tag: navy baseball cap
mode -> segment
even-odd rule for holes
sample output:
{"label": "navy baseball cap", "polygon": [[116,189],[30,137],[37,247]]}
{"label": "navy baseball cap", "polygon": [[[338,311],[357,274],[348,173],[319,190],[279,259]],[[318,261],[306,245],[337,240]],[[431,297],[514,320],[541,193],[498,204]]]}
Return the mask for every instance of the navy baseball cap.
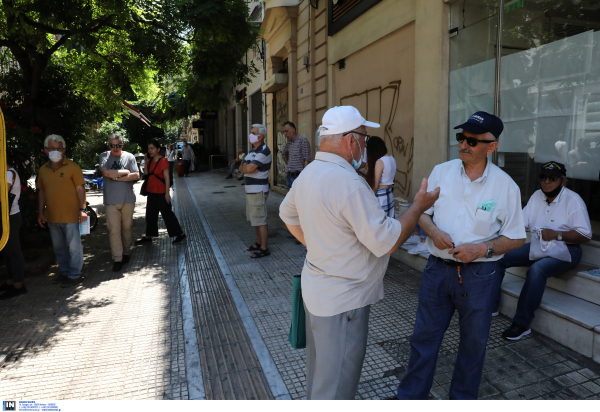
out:
{"label": "navy baseball cap", "polygon": [[504,128],[503,122],[497,116],[481,111],[475,113],[464,123],[453,128],[456,129],[462,129],[477,135],[489,132],[498,139]]}
{"label": "navy baseball cap", "polygon": [[564,165],[560,163],[553,161],[552,161],[542,165],[541,170],[541,174],[557,176],[558,177],[566,177],[566,169]]}

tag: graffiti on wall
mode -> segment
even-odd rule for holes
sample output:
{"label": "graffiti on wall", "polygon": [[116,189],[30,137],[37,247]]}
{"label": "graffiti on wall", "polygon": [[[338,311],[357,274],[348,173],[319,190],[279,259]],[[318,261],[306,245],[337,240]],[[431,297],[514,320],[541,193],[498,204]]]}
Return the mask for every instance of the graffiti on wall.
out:
{"label": "graffiti on wall", "polygon": [[388,85],[366,90],[340,98],[340,105],[351,105],[357,108],[368,120],[378,122],[383,127],[373,132],[385,141],[389,153],[395,158],[397,166],[394,182],[394,196],[400,196],[408,200],[411,190],[411,182],[410,175],[412,171],[414,151],[414,137],[411,130],[409,135],[400,133],[400,129],[407,119],[406,116],[413,116],[412,111],[408,113],[399,113],[399,103],[401,80],[391,81]]}

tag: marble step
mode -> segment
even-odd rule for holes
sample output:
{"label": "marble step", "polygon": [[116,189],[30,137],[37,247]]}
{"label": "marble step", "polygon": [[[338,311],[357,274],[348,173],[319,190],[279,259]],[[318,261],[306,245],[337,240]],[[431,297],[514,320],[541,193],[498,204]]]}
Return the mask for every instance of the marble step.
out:
{"label": "marble step", "polygon": [[[600,305],[600,276],[594,276],[584,273],[585,270],[594,269],[598,267],[584,263],[580,263],[577,267],[572,270],[565,272],[558,276],[548,279],[547,283],[547,287],[553,289],[598,305]],[[526,273],[528,268],[509,268],[506,273],[514,275],[524,279],[526,278]]]}
{"label": "marble step", "polygon": [[[579,298],[563,292],[547,287],[544,294],[541,305],[535,313],[535,318],[531,326],[534,331],[542,334],[600,363],[600,305]],[[523,278],[507,273],[501,287],[502,294],[500,312],[512,318],[515,313],[518,300],[524,282]]]}

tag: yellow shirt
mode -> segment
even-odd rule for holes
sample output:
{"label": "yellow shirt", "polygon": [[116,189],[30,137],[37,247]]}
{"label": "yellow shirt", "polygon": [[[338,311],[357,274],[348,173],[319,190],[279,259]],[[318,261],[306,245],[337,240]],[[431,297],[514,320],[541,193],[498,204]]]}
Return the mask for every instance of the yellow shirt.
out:
{"label": "yellow shirt", "polygon": [[37,188],[44,191],[45,209],[45,218],[47,222],[54,223],[79,223],[79,210],[81,207],[77,194],[76,187],[85,185],[85,181],[80,167],[75,163],[65,158],[61,166],[54,170],[51,167],[49,162],[40,168],[37,179]]}

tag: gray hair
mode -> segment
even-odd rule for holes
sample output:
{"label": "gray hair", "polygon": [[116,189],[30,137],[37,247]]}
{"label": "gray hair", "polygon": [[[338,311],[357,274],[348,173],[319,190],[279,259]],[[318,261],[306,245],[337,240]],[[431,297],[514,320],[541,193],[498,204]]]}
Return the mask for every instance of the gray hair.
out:
{"label": "gray hair", "polygon": [[62,136],[54,134],[51,134],[46,137],[44,141],[44,147],[47,148],[50,141],[56,142],[58,143],[62,143],[63,150],[64,149],[66,149],[66,143]]}
{"label": "gray hair", "polygon": [[253,123],[252,128],[257,128],[258,130],[259,135],[263,136],[263,140],[266,139],[267,135],[267,130],[265,126],[261,124],[254,124]]}
{"label": "gray hair", "polygon": [[123,139],[121,135],[117,133],[113,133],[108,136],[109,143],[112,140],[119,140],[122,145],[124,143]]}
{"label": "gray hair", "polygon": [[349,132],[345,133],[328,135],[320,135],[319,138],[319,145],[323,143],[323,142],[327,142],[329,144],[334,147],[339,147],[340,144],[343,137],[349,134],[352,134],[355,138],[359,139],[358,138],[355,133]]}

